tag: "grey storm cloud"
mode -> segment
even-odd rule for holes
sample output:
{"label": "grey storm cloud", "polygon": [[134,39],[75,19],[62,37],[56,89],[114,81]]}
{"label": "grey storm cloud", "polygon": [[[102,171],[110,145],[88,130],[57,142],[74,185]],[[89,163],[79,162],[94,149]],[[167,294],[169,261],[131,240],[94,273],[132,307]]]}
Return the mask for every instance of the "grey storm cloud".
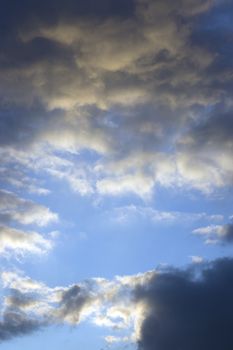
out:
{"label": "grey storm cloud", "polygon": [[194,350],[198,349],[203,350],[210,349],[215,350],[222,348],[231,350],[233,346],[233,337],[232,333],[233,319],[233,304],[232,300],[233,286],[233,264],[232,259],[222,259],[203,266],[199,269],[194,268],[183,271],[173,269],[155,276],[153,280],[148,284],[137,289],[135,293],[136,300],[141,301],[145,301],[148,307],[148,313],[142,324],[140,339],[138,345],[139,350],[170,350],[187,349]]}
{"label": "grey storm cloud", "polygon": [[233,126],[232,109],[230,100],[225,103],[221,103],[217,104],[206,113],[205,117],[192,125],[187,133],[182,136],[177,142],[178,164],[184,176],[190,179],[190,181],[201,187],[201,182],[205,183],[206,189],[211,184],[218,187],[223,185],[227,186],[232,184],[233,176],[232,157],[233,147],[232,136]]}

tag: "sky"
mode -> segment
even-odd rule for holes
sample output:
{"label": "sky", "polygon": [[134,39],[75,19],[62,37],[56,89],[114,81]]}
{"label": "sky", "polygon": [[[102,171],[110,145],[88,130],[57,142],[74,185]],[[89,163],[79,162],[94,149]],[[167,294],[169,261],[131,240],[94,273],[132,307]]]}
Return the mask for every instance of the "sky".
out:
{"label": "sky", "polygon": [[2,350],[50,350],[207,350],[233,350],[233,208],[233,137],[233,2],[229,0],[20,0],[1,0],[0,23],[0,309],[0,345]]}

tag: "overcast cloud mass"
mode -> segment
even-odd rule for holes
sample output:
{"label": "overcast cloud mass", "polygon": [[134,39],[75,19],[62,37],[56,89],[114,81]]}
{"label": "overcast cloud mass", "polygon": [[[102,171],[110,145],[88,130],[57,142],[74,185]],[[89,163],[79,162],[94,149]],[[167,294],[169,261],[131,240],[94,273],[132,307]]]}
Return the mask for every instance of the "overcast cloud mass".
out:
{"label": "overcast cloud mass", "polygon": [[1,0],[0,20],[0,259],[1,263],[0,324],[0,339],[3,350],[53,348],[70,350],[76,348],[98,350],[127,348],[141,350],[232,350],[233,304],[233,264],[232,259],[233,225],[232,195],[233,179],[233,60],[233,2],[229,0],[84,0],[11,1]]}

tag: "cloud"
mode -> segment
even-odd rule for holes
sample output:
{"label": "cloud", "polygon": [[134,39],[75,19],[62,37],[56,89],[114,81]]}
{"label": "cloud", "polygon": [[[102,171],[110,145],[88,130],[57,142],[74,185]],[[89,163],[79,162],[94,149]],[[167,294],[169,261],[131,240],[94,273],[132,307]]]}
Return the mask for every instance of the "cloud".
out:
{"label": "cloud", "polygon": [[[149,220],[155,224],[157,223],[174,224],[174,222],[183,224],[202,220],[216,222],[223,220],[223,216],[217,214],[213,215],[209,215],[204,212],[196,213],[189,212],[169,211],[156,210],[155,208],[149,206],[145,206],[135,205],[132,204],[127,206],[117,207],[113,209],[114,219],[119,223],[123,223],[125,222],[138,220],[141,222],[144,220]],[[110,213],[108,210],[107,214],[109,215]]]}
{"label": "cloud", "polygon": [[[53,244],[52,239],[24,226],[32,225],[43,227],[58,220],[58,216],[48,208],[13,193],[15,188],[38,194],[47,194],[39,179],[44,175],[60,181],[66,181],[75,192],[83,196],[112,196],[137,195],[146,201],[151,198],[157,185],[170,189],[196,189],[206,194],[233,184],[232,144],[232,4],[228,1],[190,0],[101,0],[97,2],[90,0],[48,0],[39,4],[35,1],[3,1],[0,17],[1,26],[0,65],[0,178],[9,190],[0,190],[0,251],[1,255],[34,253],[41,254],[50,250]],[[230,307],[232,260],[223,260],[207,265],[197,256],[192,256],[193,267],[184,271],[170,269],[131,276],[119,276],[111,280],[95,278],[68,286],[52,288],[24,276],[5,272],[2,278],[9,295],[5,296],[0,325],[0,339],[4,340],[31,332],[47,322],[51,324],[64,322],[75,325],[86,320],[98,325],[121,331],[129,330],[129,335],[110,335],[105,340],[110,343],[128,339],[138,341],[139,349],[196,348],[232,348]],[[158,221],[213,219],[205,214],[199,214],[157,211],[148,207],[130,206],[115,210],[121,220],[122,213]],[[232,222],[221,225],[212,225],[196,228],[193,233],[201,235],[210,243],[217,241],[225,244],[232,242]]]}
{"label": "cloud", "polygon": [[[20,228],[17,225],[36,225],[40,227],[46,226],[50,223],[58,221],[58,215],[47,208],[31,201],[19,197],[11,191],[0,190],[0,243],[1,241],[0,254],[3,256],[11,256],[22,257],[26,254],[45,254],[53,247],[53,243],[51,239],[45,237],[41,234],[37,232]],[[16,225],[17,227],[12,227],[12,225]]]}
{"label": "cloud", "polygon": [[17,336],[22,336],[24,335],[29,334],[42,328],[43,324],[41,324],[35,320],[27,317],[24,313],[13,310],[7,310],[3,315],[3,319],[0,323],[0,342],[2,342],[8,340]]}
{"label": "cloud", "polygon": [[15,270],[17,271],[3,271],[1,275],[2,282],[4,288],[8,288],[11,290],[18,290],[19,292],[26,293],[37,292],[41,294],[48,293],[49,289],[45,284],[39,281],[36,281],[27,276],[20,271]]}
{"label": "cloud", "polygon": [[233,167],[230,160],[232,151],[233,151],[232,146],[231,133],[233,125],[232,121],[231,104],[226,103],[225,105],[221,104],[215,106],[202,122],[200,121],[197,126],[193,127],[184,137],[179,140],[179,144],[177,160],[178,168],[184,180],[185,181],[193,186],[202,190],[208,192],[217,187],[228,186],[232,184]]}
{"label": "cloud", "polygon": [[29,200],[24,199],[19,197],[12,192],[7,191],[3,190],[0,190],[0,218],[1,222],[9,223],[13,221],[25,225],[35,224],[42,227],[47,225],[52,222],[56,222],[58,219],[58,215],[50,211],[50,209],[43,206],[35,203]]}
{"label": "cloud", "polygon": [[0,226],[0,243],[1,241],[0,253],[4,255],[12,254],[18,256],[24,256],[25,253],[30,254],[43,254],[48,252],[52,248],[53,244],[51,240],[45,238],[37,232],[32,232],[24,231],[5,226]]}
{"label": "cloud", "polygon": [[[21,151],[28,160],[37,155],[56,158],[58,152],[73,153],[90,152],[95,157],[85,158],[92,171],[87,176],[76,174],[74,170],[67,172],[51,171],[50,175],[68,181],[73,189],[82,195],[89,195],[97,192],[102,195],[122,195],[127,192],[137,194],[142,197],[150,196],[156,186],[193,187],[207,193],[216,188],[232,184],[231,149],[230,136],[232,103],[230,26],[225,22],[215,20],[220,16],[229,16],[231,5],[209,1],[157,1],[139,0],[122,2],[102,1],[97,6],[92,2],[70,1],[66,4],[49,1],[45,5],[22,3],[20,9],[15,1],[5,7],[1,15],[4,23],[0,65],[1,125],[1,151],[8,153],[8,162],[14,150]],[[12,170],[11,182],[16,184],[16,176]],[[75,170],[79,158],[73,165]],[[23,161],[17,157],[16,162]]]}
{"label": "cloud", "polygon": [[71,323],[75,324],[79,323],[81,313],[93,303],[93,299],[91,295],[91,290],[84,288],[86,287],[81,287],[77,285],[74,285],[63,292],[62,294],[60,303],[61,307],[58,312],[59,316],[58,317],[63,320]]}
{"label": "cloud", "polygon": [[231,330],[233,322],[231,309],[232,305],[232,271],[233,265],[231,259],[223,259],[208,265],[200,269],[197,277],[194,269],[185,271],[175,270],[168,271],[158,275],[147,285],[136,290],[136,300],[144,300],[148,306],[147,313],[142,325],[140,338],[138,344],[138,348],[144,350],[156,349],[161,350],[186,348],[191,349],[218,349],[220,345],[226,349],[231,349],[233,342],[232,334]]}
{"label": "cloud", "polygon": [[16,337],[27,335],[40,330],[49,325],[49,320],[46,313],[50,312],[48,306],[45,301],[48,290],[46,286],[40,283],[22,275],[22,274],[15,272],[10,272],[4,271],[1,276],[3,288],[8,290],[8,294],[4,295],[3,304],[1,311],[0,334],[0,342],[6,341]]}
{"label": "cloud", "polygon": [[222,225],[211,225],[203,227],[200,227],[194,230],[193,231],[194,234],[200,235],[204,237],[207,244],[221,243],[226,244],[231,244],[233,241],[233,224],[231,221],[230,223]]}
{"label": "cloud", "polygon": [[38,179],[36,180],[29,176],[25,174],[25,169],[15,169],[8,167],[8,165],[3,161],[4,165],[0,167],[0,177],[2,185],[9,185],[16,188],[16,189],[21,190],[23,189],[28,191],[30,194],[34,194],[44,196],[48,195],[51,192],[46,188],[41,186],[40,182]]}
{"label": "cloud", "polygon": [[[100,278],[93,278],[71,286],[50,288],[41,283],[14,272],[4,273],[2,277],[4,288],[8,288],[10,293],[4,300],[6,310],[17,309],[17,313],[27,320],[33,320],[40,324],[50,325],[64,322],[73,325],[86,321],[94,323],[96,326],[108,328],[114,333],[106,338],[106,342],[136,342],[139,349],[146,350],[154,349],[163,350],[170,349],[172,343],[173,348],[205,349],[207,348],[218,349],[220,343],[227,350],[232,348],[233,340],[231,331],[233,322],[232,309],[232,276],[233,264],[232,259],[225,258],[209,262],[202,262],[202,264],[193,264],[185,269],[165,268],[131,276],[117,276],[111,280]],[[14,329],[15,325],[14,318],[10,318],[7,327]],[[15,336],[24,333],[20,331],[15,333]],[[3,331],[6,327],[2,325]],[[18,324],[21,325],[21,318]]]}
{"label": "cloud", "polygon": [[195,255],[194,255],[190,256],[190,257],[192,261],[192,263],[197,264],[203,263],[204,259],[203,257]]}

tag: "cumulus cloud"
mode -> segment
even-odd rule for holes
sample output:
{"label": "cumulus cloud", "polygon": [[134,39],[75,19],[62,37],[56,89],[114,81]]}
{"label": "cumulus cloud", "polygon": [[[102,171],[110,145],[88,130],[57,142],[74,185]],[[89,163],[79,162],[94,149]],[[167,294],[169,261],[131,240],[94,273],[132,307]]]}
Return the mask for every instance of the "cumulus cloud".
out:
{"label": "cumulus cloud", "polygon": [[[118,341],[135,341],[143,309],[142,305],[135,305],[132,299],[132,292],[135,287],[147,283],[155,273],[151,271],[143,274],[128,276],[116,276],[113,280],[109,280],[101,278],[93,278],[70,286],[50,288],[43,283],[33,280],[18,271],[8,272],[2,272],[2,282],[5,291],[8,291],[4,297],[3,309],[2,310],[3,314],[11,310],[15,310],[20,314],[24,315],[26,320],[31,320],[40,326],[66,323],[72,325],[77,325],[81,322],[88,321],[99,327],[104,327],[118,333],[112,337]],[[120,331],[125,332],[124,336],[119,336]],[[106,339],[107,343],[111,338]],[[15,336],[19,335],[16,332]]]}
{"label": "cumulus cloud", "polygon": [[204,258],[200,256],[196,255],[191,255],[193,256],[190,256],[192,263],[197,264],[199,264],[203,262],[204,260]]}
{"label": "cumulus cloud", "polygon": [[207,192],[211,190],[214,187],[228,186],[232,184],[232,164],[231,160],[232,148],[232,141],[231,137],[232,125],[232,120],[231,105],[225,104],[227,105],[218,104],[207,116],[207,117],[196,126],[191,129],[179,142],[179,149],[177,163],[184,180],[185,181],[195,187]]}
{"label": "cumulus cloud", "polygon": [[[34,253],[41,254],[52,248],[52,240],[30,228],[21,227],[31,225],[45,227],[59,218],[48,208],[13,193],[15,188],[38,194],[47,194],[48,190],[40,182],[41,175],[50,176],[55,180],[66,181],[75,192],[81,195],[112,196],[137,195],[146,201],[152,197],[157,186],[196,189],[206,194],[233,184],[232,144],[232,3],[228,1],[194,0],[101,0],[97,2],[90,0],[48,0],[39,4],[35,1],[3,1],[0,17],[1,26],[0,63],[0,177],[8,190],[0,190],[0,251],[1,255]],[[141,350],[178,348],[199,349],[232,348],[230,305],[232,260],[223,260],[210,265],[203,263],[200,256],[192,256],[193,267],[186,271],[172,270],[152,272],[131,276],[119,276],[112,280],[97,278],[64,287],[50,288],[27,277],[5,272],[2,278],[9,295],[5,296],[0,327],[0,339],[5,340],[15,335],[25,334],[46,324],[65,322],[75,325],[84,320],[116,330],[130,329],[130,334],[114,334],[106,337],[107,342],[135,340]],[[214,220],[204,213],[199,214],[159,211],[146,207],[129,206],[115,209],[120,219],[126,214],[161,222],[179,220]],[[232,224],[214,225],[196,228],[193,233],[202,235],[207,243],[221,242],[228,243],[232,241]]]}

